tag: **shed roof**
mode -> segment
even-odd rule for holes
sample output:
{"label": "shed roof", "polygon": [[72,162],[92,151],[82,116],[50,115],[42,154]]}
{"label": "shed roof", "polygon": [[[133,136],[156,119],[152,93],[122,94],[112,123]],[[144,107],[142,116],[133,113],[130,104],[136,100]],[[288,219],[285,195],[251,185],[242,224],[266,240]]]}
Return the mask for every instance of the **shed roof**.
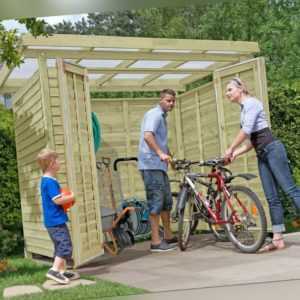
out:
{"label": "shed roof", "polygon": [[90,80],[90,89],[105,91],[137,91],[158,90],[168,87],[183,91],[187,85],[210,74],[218,68],[233,64],[253,56],[253,54],[259,52],[258,43],[252,42],[208,40],[152,38],[82,35],[66,35],[59,34],[51,36],[34,38],[30,35],[23,35],[22,40],[22,52],[24,56],[24,63],[18,68],[10,70],[4,65],[0,71],[0,93],[13,93],[27,81],[38,68],[38,56],[47,57],[48,66],[53,66],[57,57],[61,57],[69,61],[83,66],[87,68]]}

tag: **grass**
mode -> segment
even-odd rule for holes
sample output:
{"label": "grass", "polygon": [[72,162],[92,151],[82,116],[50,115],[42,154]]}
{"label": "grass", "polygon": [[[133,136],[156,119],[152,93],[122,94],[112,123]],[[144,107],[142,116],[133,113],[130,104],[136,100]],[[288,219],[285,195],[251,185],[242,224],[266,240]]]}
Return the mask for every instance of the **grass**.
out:
{"label": "grass", "polygon": [[[24,296],[15,297],[12,299],[21,300],[53,300],[60,299],[67,300],[90,299],[99,299],[103,297],[107,297],[122,296],[147,293],[145,290],[131,287],[120,284],[102,280],[92,276],[81,276],[81,278],[96,281],[96,284],[88,286],[79,286],[67,289],[54,291],[43,290],[43,293],[35,294]],[[41,288],[46,279],[44,274],[48,271],[48,266],[41,265],[28,259],[20,258],[10,258],[8,261],[8,270],[4,272],[0,273],[0,300],[3,296],[3,292],[5,288],[17,285],[35,285]]]}

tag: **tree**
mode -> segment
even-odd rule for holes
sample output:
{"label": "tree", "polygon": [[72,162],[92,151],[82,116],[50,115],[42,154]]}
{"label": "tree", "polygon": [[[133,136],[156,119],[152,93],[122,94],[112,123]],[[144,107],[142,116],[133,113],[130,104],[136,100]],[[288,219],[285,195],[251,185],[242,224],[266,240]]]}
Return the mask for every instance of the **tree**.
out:
{"label": "tree", "polygon": [[1,181],[0,190],[1,199],[0,204],[0,260],[10,254],[15,253],[22,247],[22,227],[20,203],[19,191],[18,189],[16,152],[14,139],[14,135],[12,111],[8,110],[0,103],[0,183]]}
{"label": "tree", "polygon": [[[20,37],[17,33],[17,29],[10,30],[6,30],[0,22],[0,64],[5,63],[9,68],[13,67],[18,66],[23,62],[22,55],[19,50],[20,44]],[[35,37],[42,35],[46,36],[48,35],[45,30],[46,28],[46,22],[43,20],[38,20],[34,18],[24,18],[19,20],[18,19],[19,23],[24,24],[29,32]]]}

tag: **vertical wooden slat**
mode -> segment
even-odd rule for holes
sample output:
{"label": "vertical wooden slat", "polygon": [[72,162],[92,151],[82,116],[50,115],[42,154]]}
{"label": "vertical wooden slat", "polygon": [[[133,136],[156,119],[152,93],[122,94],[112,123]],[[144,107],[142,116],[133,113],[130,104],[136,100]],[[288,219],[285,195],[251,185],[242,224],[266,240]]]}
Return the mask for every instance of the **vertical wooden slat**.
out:
{"label": "vertical wooden slat", "polygon": [[[126,153],[127,157],[131,156],[131,142],[130,135],[129,120],[129,116],[128,101],[123,101],[122,106],[123,115],[124,123],[124,128],[126,136]],[[134,176],[132,168],[128,163],[127,165],[127,169],[129,176],[129,191],[131,195],[134,195],[135,189],[134,180]]]}
{"label": "vertical wooden slat", "polygon": [[51,106],[50,99],[49,82],[47,64],[47,59],[42,55],[40,55],[38,59],[39,70],[41,87],[42,99],[44,115],[45,129],[47,133],[48,140],[47,147],[52,148],[50,149],[55,149],[52,121]]}
{"label": "vertical wooden slat", "polygon": [[214,80],[214,84],[216,99],[215,97],[218,119],[217,126],[218,126],[220,146],[220,155],[224,154],[225,151],[228,145],[227,144],[227,140],[225,132],[226,128],[225,127],[224,110],[222,92],[221,78],[217,72],[215,72],[213,82]]}
{"label": "vertical wooden slat", "polygon": [[97,175],[96,164],[96,158],[94,150],[94,142],[92,129],[91,118],[91,110],[90,95],[88,79],[88,73],[86,69],[84,69],[84,78],[83,76],[84,86],[85,99],[86,109],[86,113],[89,121],[87,122],[89,143],[90,151],[89,150],[90,158],[90,162],[92,175],[93,193],[96,210],[96,224],[97,238],[99,241],[99,245],[97,250],[99,255],[104,253],[102,246],[103,239],[101,219],[100,210],[100,206],[99,191]]}
{"label": "vertical wooden slat", "polygon": [[[68,184],[70,188],[74,193],[75,197],[77,193],[76,187],[75,168],[73,153],[72,131],[72,127],[70,118],[69,109],[70,105],[66,74],[65,75],[64,64],[63,59],[57,57],[57,66],[60,98],[62,106],[62,115],[64,131],[65,152]],[[72,226],[72,230],[71,232],[73,244],[73,253],[74,261],[80,261],[81,254],[80,239],[80,234],[75,230],[79,230],[80,226],[79,221],[79,210],[77,205],[74,205],[70,213]]]}
{"label": "vertical wooden slat", "polygon": [[202,133],[201,119],[200,112],[200,102],[199,91],[198,89],[195,93],[194,98],[195,96],[196,112],[197,132],[198,141],[199,153],[199,159],[202,160],[203,160],[203,150]]}
{"label": "vertical wooden slat", "polygon": [[[76,126],[77,124],[77,132],[76,136],[78,140],[80,161],[76,163],[79,164],[81,170],[83,186],[83,194],[84,194],[82,203],[84,207],[85,216],[86,214],[87,216],[87,211],[86,206],[88,205],[85,200],[85,196],[87,195],[88,191],[87,185],[86,178],[84,175],[86,174],[85,161],[84,157],[83,156],[83,151],[82,147],[84,142],[82,139],[80,124],[81,119],[80,116],[80,109],[79,102],[80,100],[78,96],[78,88],[76,78],[78,75],[74,73],[73,72],[72,76],[74,91],[74,104],[75,112],[77,119]],[[89,247],[90,248],[92,247],[91,243],[92,239],[89,226],[87,226],[88,239]]]}
{"label": "vertical wooden slat", "polygon": [[184,154],[183,139],[182,124],[180,111],[181,109],[181,104],[182,98],[180,97],[177,102],[174,109],[175,123],[176,136],[177,146],[177,153],[178,157],[183,158],[184,158],[185,152]]}
{"label": "vertical wooden slat", "polygon": [[271,128],[270,114],[269,107],[269,103],[267,87],[267,80],[266,73],[265,60],[263,57],[259,57],[258,60],[257,68],[258,80],[259,84],[260,84],[261,98],[264,103],[264,108],[267,114],[268,119],[268,123]]}

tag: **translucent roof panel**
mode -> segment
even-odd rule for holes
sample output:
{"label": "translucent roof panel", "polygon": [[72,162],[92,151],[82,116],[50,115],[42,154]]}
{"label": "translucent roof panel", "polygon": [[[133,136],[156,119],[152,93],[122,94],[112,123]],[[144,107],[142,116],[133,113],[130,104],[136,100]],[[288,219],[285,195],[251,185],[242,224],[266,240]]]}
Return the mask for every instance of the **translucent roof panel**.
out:
{"label": "translucent roof panel", "polygon": [[119,65],[122,61],[123,60],[88,60],[82,59],[79,64],[84,67],[91,68],[98,68],[96,67],[102,68],[100,67],[107,68],[113,68]]}
{"label": "translucent roof panel", "polygon": [[139,49],[127,48],[94,48],[93,51],[118,51],[131,52],[135,52],[139,51]]}
{"label": "translucent roof panel", "polygon": [[10,75],[9,79],[27,79],[29,78],[37,71],[38,67],[37,59],[25,59],[23,64],[19,65],[21,66],[19,67],[14,68],[14,69]]}
{"label": "translucent roof panel", "polygon": [[103,74],[99,74],[89,73],[88,76],[89,79],[92,80],[96,80],[103,77],[105,75]]}
{"label": "translucent roof panel", "polygon": [[150,74],[127,74],[123,73],[125,74],[118,74],[112,78],[117,79],[134,79],[139,80],[143,79],[149,75]]}
{"label": "translucent roof panel", "polygon": [[28,46],[28,49],[38,49],[45,50],[43,49],[48,50],[84,50],[80,47],[75,47],[59,46]]}
{"label": "translucent roof panel", "polygon": [[165,74],[161,76],[157,79],[168,80],[179,79],[177,80],[183,79],[191,75],[192,74]]}
{"label": "translucent roof panel", "polygon": [[221,51],[213,50],[215,51],[211,50],[210,51],[206,51],[206,53],[213,54],[238,54],[238,52],[234,51]]}
{"label": "translucent roof panel", "polygon": [[167,61],[153,60],[139,60],[130,66],[130,68],[151,68],[155,69],[164,67],[169,64],[171,63],[171,61]]}
{"label": "translucent roof panel", "polygon": [[153,50],[152,52],[161,53],[190,53],[193,51],[189,50],[183,50],[167,49],[155,49],[157,50]]}
{"label": "translucent roof panel", "polygon": [[208,67],[209,66],[213,65],[216,62],[212,61],[191,61],[187,62],[178,67],[178,69],[204,69]]}

